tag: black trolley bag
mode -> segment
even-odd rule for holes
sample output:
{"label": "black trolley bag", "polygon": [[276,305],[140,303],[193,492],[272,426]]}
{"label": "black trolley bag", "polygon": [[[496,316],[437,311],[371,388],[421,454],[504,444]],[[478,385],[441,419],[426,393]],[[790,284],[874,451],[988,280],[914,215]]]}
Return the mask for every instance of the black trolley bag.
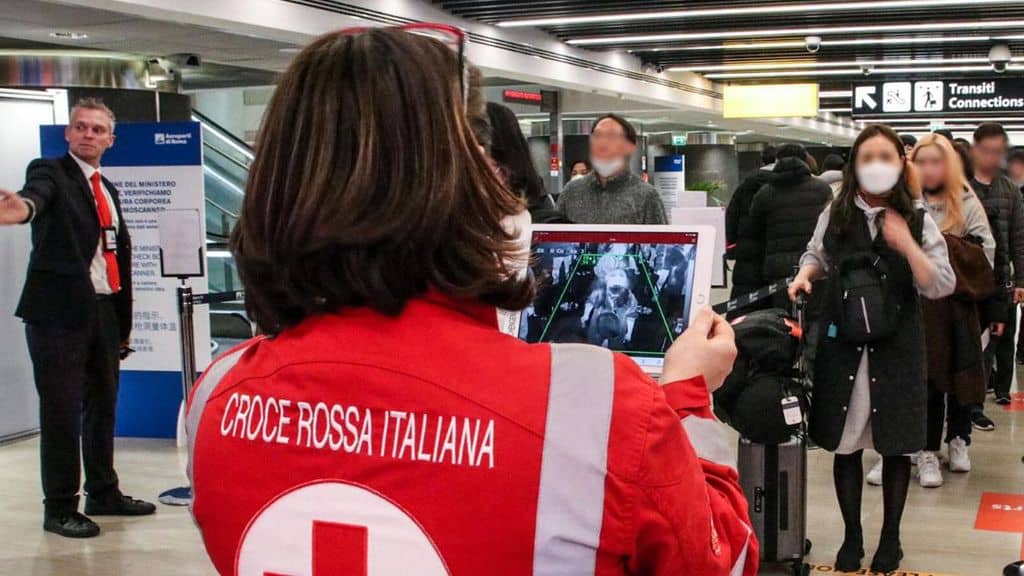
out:
{"label": "black trolley bag", "polygon": [[749,504],[749,511],[754,530],[760,546],[760,558],[763,564],[780,563],[791,563],[794,576],[807,576],[811,567],[804,561],[812,546],[806,532],[807,466],[806,404],[807,374],[804,358],[804,303],[802,299],[795,306],[798,329],[792,332],[797,341],[796,358],[788,374],[778,374],[778,382],[785,386],[773,400],[781,403],[774,406],[765,406],[765,412],[788,411],[788,423],[800,419],[789,431],[791,435],[783,441],[755,442],[745,437],[740,437],[738,451],[738,467],[739,481]]}

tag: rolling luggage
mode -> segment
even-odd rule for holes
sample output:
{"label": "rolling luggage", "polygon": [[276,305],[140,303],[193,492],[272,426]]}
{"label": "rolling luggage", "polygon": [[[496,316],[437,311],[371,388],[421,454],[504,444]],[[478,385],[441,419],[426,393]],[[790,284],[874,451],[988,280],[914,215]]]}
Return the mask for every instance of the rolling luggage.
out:
{"label": "rolling luggage", "polygon": [[787,383],[783,388],[783,394],[797,393],[782,400],[782,410],[788,423],[794,424],[796,431],[789,439],[779,443],[758,444],[745,438],[740,438],[738,452],[738,467],[739,481],[748,501],[751,520],[760,546],[760,558],[763,563],[790,563],[795,576],[808,576],[811,566],[804,561],[812,546],[806,534],[807,465],[806,400],[809,383],[804,356],[807,333],[804,315],[805,300],[801,298],[794,307],[798,328],[798,348],[792,370],[781,369],[778,375]]}
{"label": "rolling luggage", "polygon": [[776,445],[755,444],[745,439],[740,440],[738,458],[739,480],[749,504],[750,517],[760,546],[762,561],[768,563],[775,562],[792,563],[794,576],[808,575],[811,567],[804,563],[804,557],[809,552],[810,544],[806,537],[806,492],[807,448],[803,433],[792,436],[789,441]]}

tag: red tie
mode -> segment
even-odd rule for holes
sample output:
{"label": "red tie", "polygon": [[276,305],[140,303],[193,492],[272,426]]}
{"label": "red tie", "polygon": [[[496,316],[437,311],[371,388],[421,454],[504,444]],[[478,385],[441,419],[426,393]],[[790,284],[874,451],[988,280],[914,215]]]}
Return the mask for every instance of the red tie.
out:
{"label": "red tie", "polygon": [[[99,172],[94,172],[91,178],[91,182],[98,213],[99,222],[102,229],[105,229],[113,227],[111,212],[105,195],[101,187],[101,176]],[[103,250],[103,255],[106,262],[106,269],[108,285],[113,293],[119,292],[120,288],[120,280],[118,264],[116,252],[112,251]],[[105,244],[105,239],[101,236],[101,242]],[[101,235],[106,233],[101,230]]]}

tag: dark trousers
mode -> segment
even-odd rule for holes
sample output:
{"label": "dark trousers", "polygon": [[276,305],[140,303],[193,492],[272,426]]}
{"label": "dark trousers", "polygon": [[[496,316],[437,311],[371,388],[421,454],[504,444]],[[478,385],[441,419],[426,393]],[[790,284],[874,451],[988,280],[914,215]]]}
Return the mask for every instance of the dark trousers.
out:
{"label": "dark trousers", "polygon": [[114,303],[110,298],[98,297],[96,311],[88,328],[76,330],[28,324],[26,330],[28,345],[33,364],[35,382],[40,401],[41,458],[42,482],[46,515],[60,515],[77,510],[82,460],[85,468],[85,492],[93,497],[102,498],[118,493],[118,479],[113,464],[113,444],[119,373],[119,331]]}
{"label": "dark trousers", "polygon": [[986,360],[990,375],[989,384],[997,394],[1008,395],[1012,384],[1013,373],[1015,369],[1015,348],[1014,341],[1017,330],[1016,305],[1009,304],[1007,319],[1003,335],[999,337],[992,337],[988,347],[985,352]]}
{"label": "dark trousers", "polygon": [[946,394],[929,386],[928,399],[928,417],[926,450],[938,453],[943,442],[943,427],[947,429],[944,441],[947,443],[960,436],[970,446],[971,440],[972,423],[970,418],[972,406],[961,406],[957,400],[955,394]]}

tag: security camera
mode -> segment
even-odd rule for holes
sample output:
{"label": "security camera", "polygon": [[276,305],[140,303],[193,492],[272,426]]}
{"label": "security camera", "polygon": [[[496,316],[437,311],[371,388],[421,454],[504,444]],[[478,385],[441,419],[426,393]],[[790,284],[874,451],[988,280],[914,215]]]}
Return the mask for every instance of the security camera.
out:
{"label": "security camera", "polygon": [[179,54],[175,54],[168,56],[168,59],[175,63],[181,68],[200,68],[202,65],[202,59],[199,54],[189,53],[181,53]]}
{"label": "security camera", "polygon": [[666,69],[665,65],[661,64],[660,64],[656,66],[656,71],[659,75],[660,74],[664,73]]}
{"label": "security camera", "polygon": [[869,65],[862,65],[861,67],[861,71],[864,76],[870,76],[873,71],[873,68]]}
{"label": "security camera", "polygon": [[813,53],[818,52],[821,46],[822,40],[820,36],[806,36],[805,39],[805,46],[808,52]]}
{"label": "security camera", "polygon": [[992,66],[994,71],[998,73],[1005,73],[1012,58],[1012,54],[1008,44],[1000,43],[992,46],[989,51],[988,55],[988,59]]}

